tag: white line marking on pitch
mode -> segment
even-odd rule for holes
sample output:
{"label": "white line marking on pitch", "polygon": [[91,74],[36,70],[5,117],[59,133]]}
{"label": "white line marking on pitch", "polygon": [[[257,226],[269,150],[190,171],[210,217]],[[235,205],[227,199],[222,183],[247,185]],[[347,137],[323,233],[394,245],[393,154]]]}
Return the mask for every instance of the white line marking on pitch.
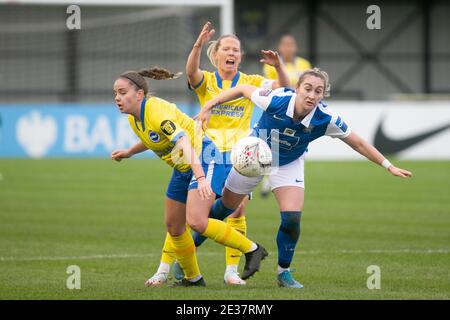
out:
{"label": "white line marking on pitch", "polygon": [[[155,258],[159,258],[160,254],[100,254],[96,255],[76,256],[36,257],[4,257],[0,256],[0,261],[5,262],[9,261],[13,262],[28,261],[50,261],[73,260],[85,260],[108,259],[116,259],[139,258],[146,257]],[[373,250],[339,250],[335,251],[327,250],[329,251],[314,250],[306,251],[298,250],[298,254],[302,255],[317,254],[394,254],[401,253],[424,254],[450,254],[450,249],[399,249],[389,250],[375,249]],[[222,255],[222,252],[198,252],[198,256],[211,256]]]}

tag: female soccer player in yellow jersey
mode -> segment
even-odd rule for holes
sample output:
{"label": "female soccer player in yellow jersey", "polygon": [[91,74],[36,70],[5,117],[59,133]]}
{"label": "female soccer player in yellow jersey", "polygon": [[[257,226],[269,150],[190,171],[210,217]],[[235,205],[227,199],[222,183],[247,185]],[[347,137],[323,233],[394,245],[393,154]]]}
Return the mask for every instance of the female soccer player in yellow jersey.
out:
{"label": "female soccer player in yellow jersey", "polygon": [[[186,71],[190,88],[196,93],[201,106],[223,90],[233,87],[239,84],[247,84],[270,89],[289,85],[289,78],[277,53],[272,51],[262,51],[263,57],[260,61],[273,66],[278,73],[278,81],[269,80],[259,75],[248,75],[238,70],[242,57],[241,43],[238,37],[231,34],[222,36],[210,43],[207,52],[212,65],[216,68],[215,72],[211,72],[200,69],[200,59],[203,46],[208,42],[215,32],[211,27],[211,22],[206,22],[198,37],[187,60]],[[212,140],[223,155],[223,163],[225,163],[226,175],[231,170],[230,153],[232,147],[237,140],[248,135],[253,109],[253,103],[247,99],[239,99],[230,102],[225,105],[220,105],[215,108],[209,124],[208,131]],[[226,262],[227,266],[224,277],[225,284],[246,284],[239,275],[237,271],[241,255],[239,251],[226,247]],[[244,212],[244,207],[249,199],[245,199],[240,206],[227,220],[228,224],[245,235],[247,230]],[[170,243],[170,238],[166,238],[161,259],[160,267],[153,277],[160,277],[159,273],[167,271],[174,260]],[[194,240],[197,247],[206,239],[194,233]],[[176,278],[182,276],[182,271],[175,263],[174,268],[174,274]],[[232,212],[227,212],[227,215],[219,217],[211,216],[222,221]]]}
{"label": "female soccer player in yellow jersey", "polygon": [[[113,160],[119,161],[149,149],[174,169],[166,194],[165,209],[166,228],[172,244],[175,257],[185,272],[185,276],[179,284],[186,286],[204,286],[205,284],[198,267],[194,243],[186,223],[196,232],[221,244],[232,247],[244,253],[246,257],[244,276],[249,277],[258,271],[261,260],[267,255],[264,248],[251,241],[243,235],[222,221],[208,218],[209,212],[216,196],[220,196],[226,175],[224,165],[216,161],[216,155],[220,155],[214,144],[202,130],[196,130],[194,120],[183,113],[173,104],[148,94],[150,88],[143,76],[155,79],[173,79],[175,75],[166,70],[155,67],[147,70],[125,72],[120,75],[114,84],[114,94],[115,102],[121,112],[128,115],[130,126],[141,141],[127,150],[114,150],[111,156]],[[146,285],[155,285],[152,281]]]}

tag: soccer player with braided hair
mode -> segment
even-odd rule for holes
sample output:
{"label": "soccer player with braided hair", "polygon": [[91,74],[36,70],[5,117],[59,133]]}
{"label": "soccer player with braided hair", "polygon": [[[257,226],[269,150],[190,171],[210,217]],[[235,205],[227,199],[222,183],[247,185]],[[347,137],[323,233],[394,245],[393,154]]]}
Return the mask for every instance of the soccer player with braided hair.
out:
{"label": "soccer player with braided hair", "polygon": [[[207,132],[197,128],[194,120],[183,113],[174,104],[149,94],[149,87],[144,77],[160,80],[165,79],[176,79],[179,75],[158,67],[138,71],[128,71],[121,74],[114,83],[114,97],[116,105],[122,113],[128,114],[129,124],[140,140],[137,144],[126,150],[114,150],[111,155],[112,160],[119,161],[149,149],[174,169],[166,192],[165,209],[165,220],[169,238],[173,247],[174,255],[184,271],[184,277],[179,283],[183,286],[204,286],[205,283],[198,267],[194,243],[186,223],[194,231],[219,243],[236,249],[245,254],[246,258],[245,276],[249,277],[259,270],[260,262],[267,254],[264,248],[251,241],[243,235],[222,221],[208,218],[211,207],[216,197],[221,195],[225,177],[224,165],[215,161],[215,155],[219,153]],[[154,285],[148,281],[146,285]]]}

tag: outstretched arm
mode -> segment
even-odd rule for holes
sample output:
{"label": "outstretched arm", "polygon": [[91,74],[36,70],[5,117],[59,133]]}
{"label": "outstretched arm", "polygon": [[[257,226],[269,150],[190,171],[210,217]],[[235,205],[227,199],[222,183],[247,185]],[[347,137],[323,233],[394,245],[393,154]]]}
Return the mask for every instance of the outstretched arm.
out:
{"label": "outstretched arm", "polygon": [[111,155],[111,159],[120,162],[122,159],[129,158],[136,154],[147,150],[147,148],[140,140],[138,143],[126,150],[114,150]]}
{"label": "outstretched arm", "polygon": [[396,167],[387,160],[377,149],[355,133],[353,131],[350,135],[343,139],[342,140],[356,151],[368,159],[377,164],[381,165],[387,169],[392,175],[404,178],[411,177],[412,173],[409,171]]}
{"label": "outstretched arm", "polygon": [[207,111],[211,110],[214,106],[239,98],[244,97],[250,100],[253,93],[258,88],[252,85],[239,85],[232,88],[225,90],[221,91],[220,93],[210,100],[206,102],[202,109],[207,109]]}
{"label": "outstretched arm", "polygon": [[226,90],[221,91],[218,95],[213,98],[205,103],[198,115],[193,118],[199,121],[207,127],[211,115],[211,111],[213,107],[232,100],[242,97],[244,97],[250,100],[253,92],[258,88],[254,86],[250,85],[238,85],[234,87]]}
{"label": "outstretched arm", "polygon": [[215,32],[214,28],[210,30],[211,22],[207,22],[204,26],[197,39],[188,57],[186,65],[186,74],[189,82],[191,86],[196,86],[202,80],[203,74],[200,68],[200,61],[202,49],[203,45],[207,43],[211,37]]}

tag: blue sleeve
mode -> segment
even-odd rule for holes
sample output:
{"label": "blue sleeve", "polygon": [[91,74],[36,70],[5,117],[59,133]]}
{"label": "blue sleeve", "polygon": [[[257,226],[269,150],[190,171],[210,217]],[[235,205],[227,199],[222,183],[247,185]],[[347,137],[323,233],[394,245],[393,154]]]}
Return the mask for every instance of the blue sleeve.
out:
{"label": "blue sleeve", "polygon": [[272,114],[285,113],[287,109],[289,103],[292,96],[290,95],[288,96],[273,96],[271,101],[266,111],[270,114]]}

